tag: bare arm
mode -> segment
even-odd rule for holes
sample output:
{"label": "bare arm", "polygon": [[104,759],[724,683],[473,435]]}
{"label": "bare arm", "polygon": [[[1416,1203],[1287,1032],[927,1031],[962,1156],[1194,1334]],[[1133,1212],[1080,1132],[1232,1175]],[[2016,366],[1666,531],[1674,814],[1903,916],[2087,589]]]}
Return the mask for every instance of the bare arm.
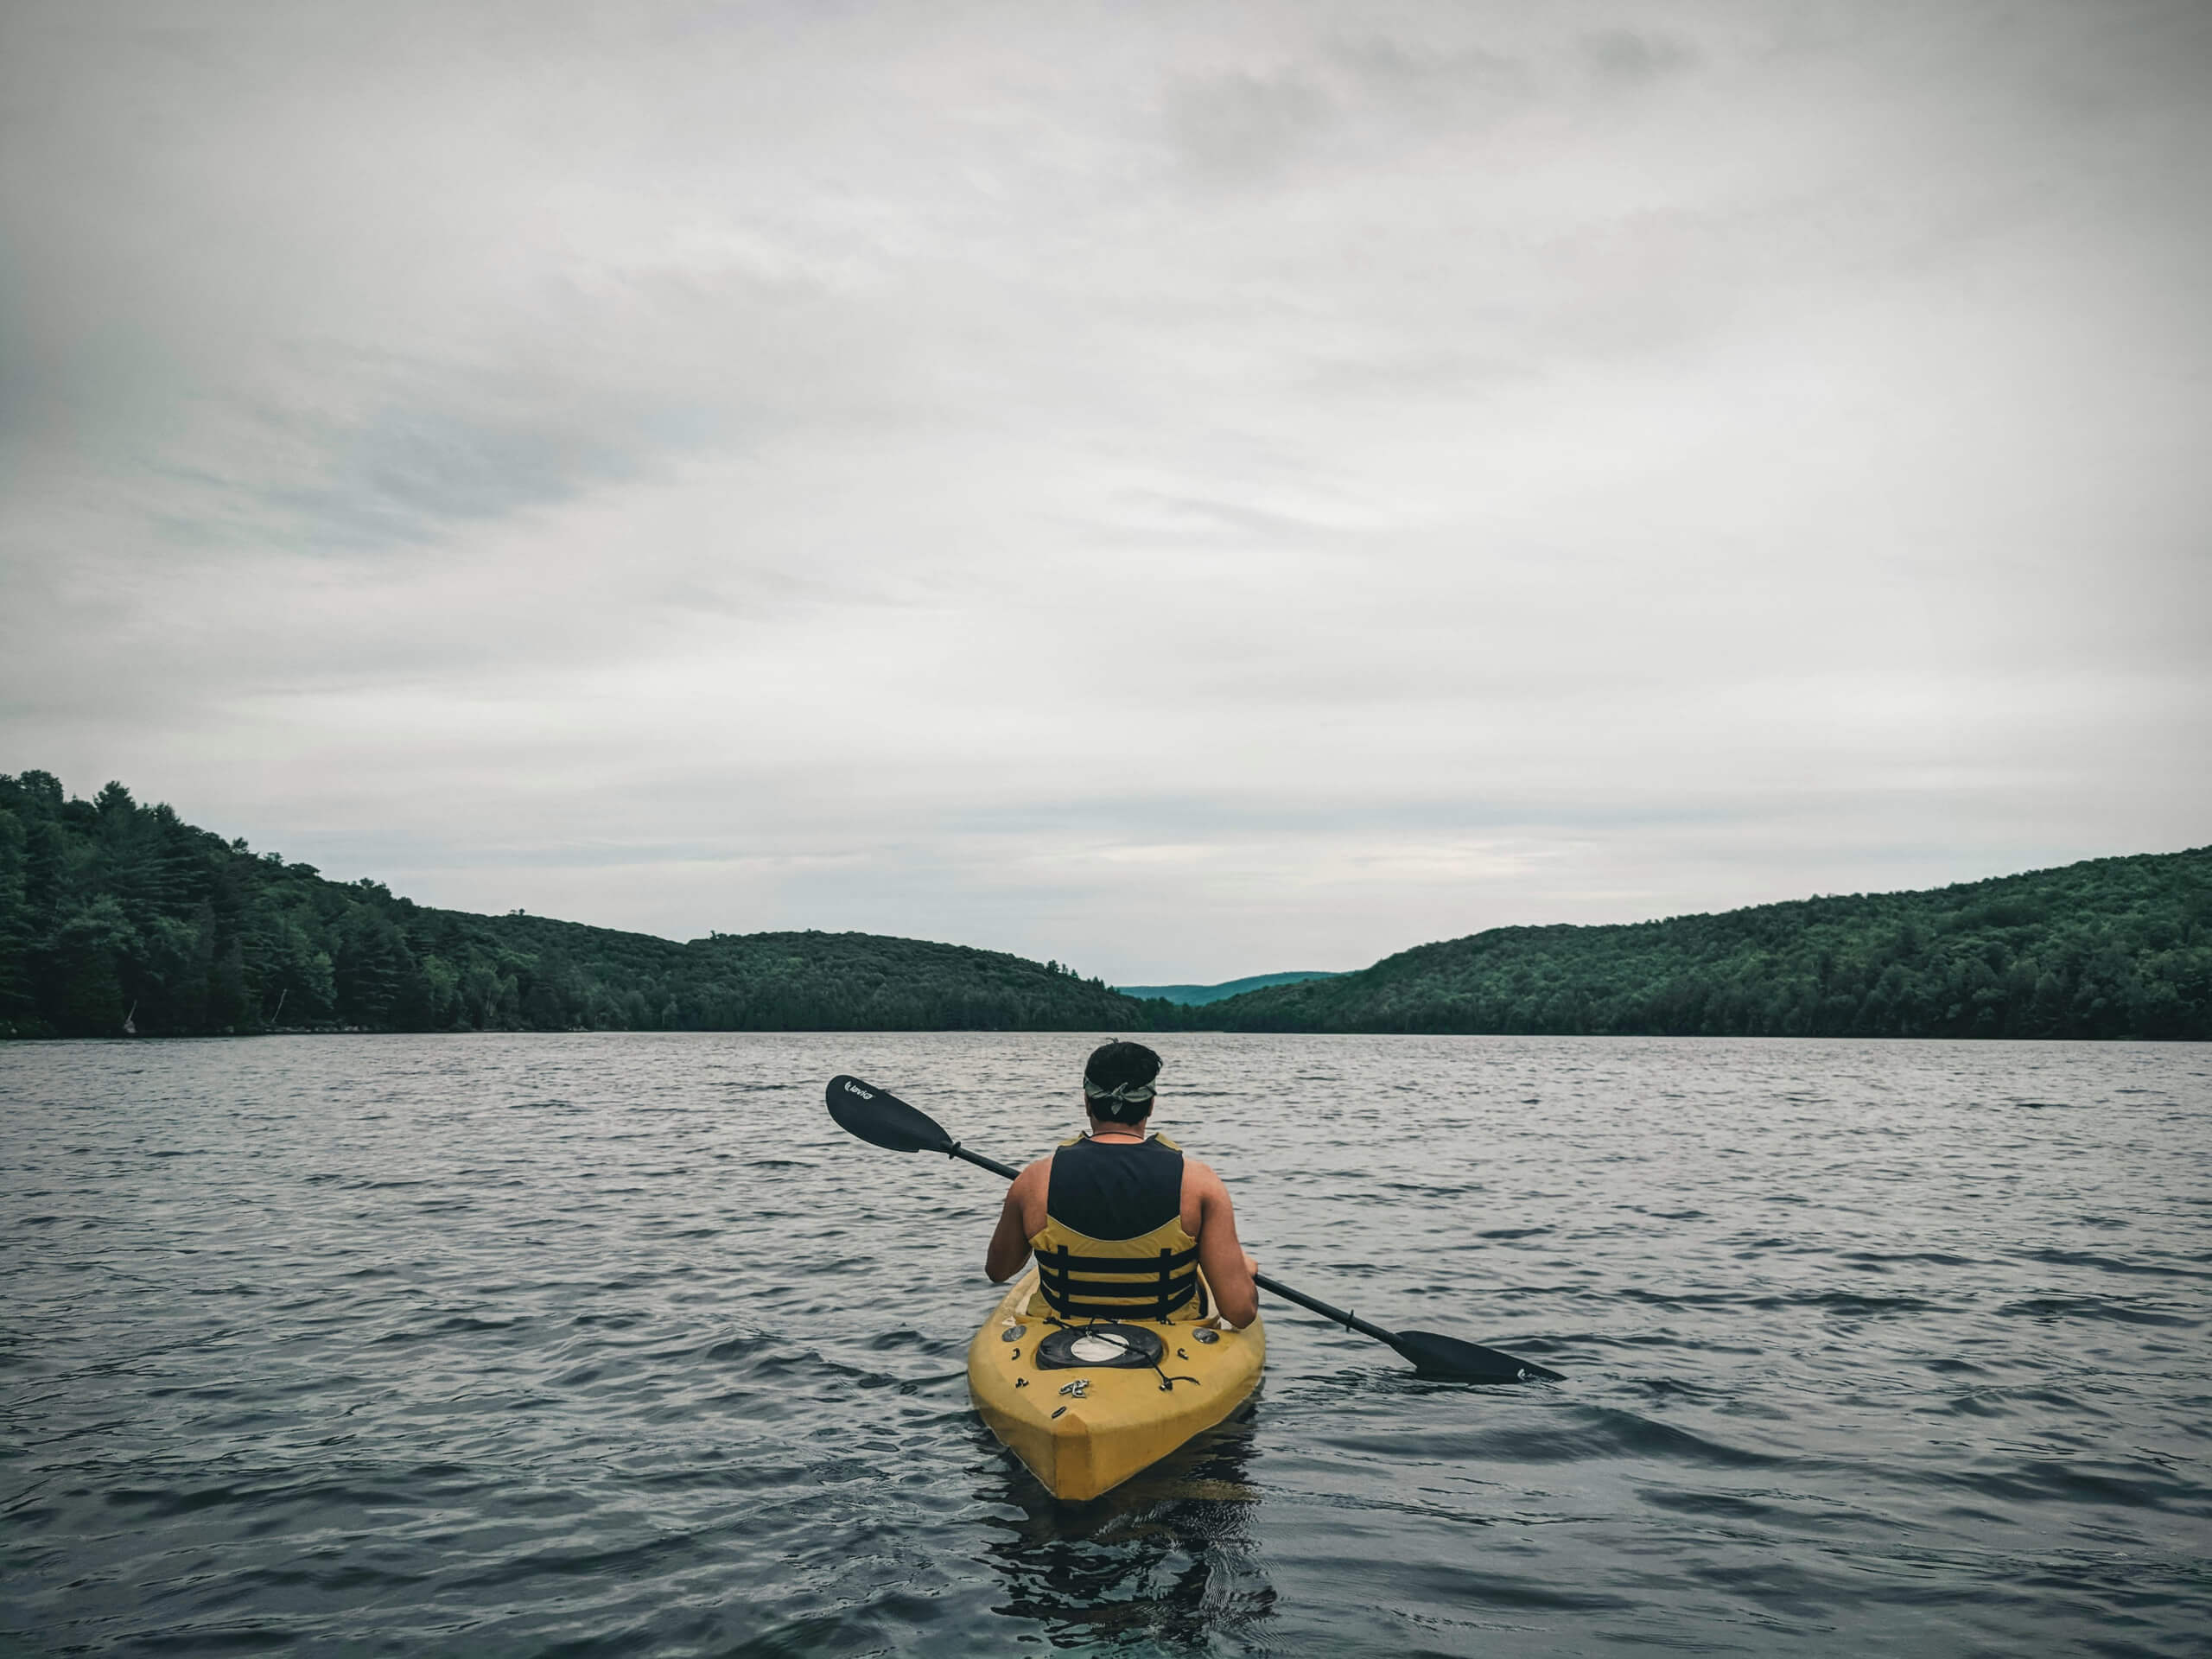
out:
{"label": "bare arm", "polygon": [[1039,1210],[1050,1166],[1049,1159],[1033,1163],[1011,1183],[987,1252],[986,1274],[993,1283],[1003,1283],[1019,1272],[1029,1259],[1031,1230],[1027,1220],[1033,1205]]}
{"label": "bare arm", "polygon": [[1198,1262],[1222,1317],[1236,1328],[1247,1327],[1257,1316],[1256,1262],[1243,1251],[1237,1236],[1232,1203],[1224,1185],[1209,1166],[1196,1164],[1192,1169],[1198,1191],[1200,1217]]}

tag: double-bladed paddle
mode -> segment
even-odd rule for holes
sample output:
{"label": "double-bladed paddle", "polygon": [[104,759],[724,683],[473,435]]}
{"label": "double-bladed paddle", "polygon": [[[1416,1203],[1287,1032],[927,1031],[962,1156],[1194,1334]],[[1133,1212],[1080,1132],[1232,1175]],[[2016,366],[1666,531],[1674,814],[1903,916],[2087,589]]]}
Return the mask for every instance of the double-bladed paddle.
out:
{"label": "double-bladed paddle", "polygon": [[[1561,1374],[1492,1349],[1437,1333],[1416,1331],[1390,1332],[1262,1274],[1255,1275],[1258,1287],[1394,1349],[1424,1376],[1483,1382],[1510,1382],[1529,1380],[1563,1381]],[[899,1152],[933,1151],[960,1159],[1012,1180],[1019,1171],[963,1147],[931,1117],[891,1093],[842,1074],[826,1085],[829,1113],[842,1128],[870,1144]]]}

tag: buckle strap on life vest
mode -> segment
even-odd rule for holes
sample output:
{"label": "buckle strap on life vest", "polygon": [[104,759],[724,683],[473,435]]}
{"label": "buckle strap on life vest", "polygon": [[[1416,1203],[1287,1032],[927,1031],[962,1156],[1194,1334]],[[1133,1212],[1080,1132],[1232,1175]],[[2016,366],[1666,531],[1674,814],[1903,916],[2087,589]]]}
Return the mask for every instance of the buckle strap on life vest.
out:
{"label": "buckle strap on life vest", "polygon": [[[1063,1318],[1140,1318],[1166,1321],[1199,1294],[1196,1246],[1179,1251],[1164,1247],[1153,1257],[1076,1255],[1065,1244],[1037,1252],[1040,1284],[1047,1302]],[[1148,1279],[1152,1283],[1077,1283],[1074,1275],[1080,1274],[1087,1280],[1107,1277],[1126,1281]]]}

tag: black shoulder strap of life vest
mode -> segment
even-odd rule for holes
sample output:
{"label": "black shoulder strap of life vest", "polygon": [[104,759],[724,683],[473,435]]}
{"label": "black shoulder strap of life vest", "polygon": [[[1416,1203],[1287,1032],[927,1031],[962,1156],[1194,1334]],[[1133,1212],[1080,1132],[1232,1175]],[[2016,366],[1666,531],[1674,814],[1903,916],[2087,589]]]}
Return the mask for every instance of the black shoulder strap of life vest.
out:
{"label": "black shoulder strap of life vest", "polygon": [[1106,1145],[1086,1139],[1057,1150],[1051,1163],[1046,1214],[1067,1229],[1096,1239],[1135,1238],[1181,1215],[1183,1154],[1154,1137],[1136,1145]]}

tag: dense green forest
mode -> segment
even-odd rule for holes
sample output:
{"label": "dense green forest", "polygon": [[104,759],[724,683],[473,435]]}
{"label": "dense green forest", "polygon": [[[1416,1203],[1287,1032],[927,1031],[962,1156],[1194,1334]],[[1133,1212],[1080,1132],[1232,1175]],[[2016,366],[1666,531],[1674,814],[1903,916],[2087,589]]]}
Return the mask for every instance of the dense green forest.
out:
{"label": "dense green forest", "polygon": [[1131,999],[1062,967],[987,950],[859,934],[718,934],[685,943],[523,915],[487,916],[423,907],[370,880],[346,884],[184,823],[168,805],[142,806],[117,782],[90,800],[71,799],[50,773],[0,775],[0,1036],[238,1033],[283,1029],[869,1029],[1192,1030],[2212,1039],[2212,850],[2110,859],[1927,892],[1825,898],[1631,925],[1504,928],[1402,952],[1362,971],[1262,988],[1200,1007]]}
{"label": "dense green forest", "polygon": [[1814,899],[1631,925],[1507,927],[1404,951],[1358,972],[1250,993],[1202,1009],[1206,1027],[1247,1031],[2058,1038],[2212,1039],[2212,847],[2182,853],[2107,859],[1930,891]]}
{"label": "dense green forest", "polygon": [[1140,1005],[1067,969],[993,951],[857,934],[769,933],[677,942],[518,914],[489,917],[421,906],[371,880],[346,884],[184,823],[168,805],[139,806],[122,784],[111,782],[92,800],[70,799],[50,773],[0,775],[0,1036],[203,1033],[297,1029],[1127,1029],[1141,1020]]}

